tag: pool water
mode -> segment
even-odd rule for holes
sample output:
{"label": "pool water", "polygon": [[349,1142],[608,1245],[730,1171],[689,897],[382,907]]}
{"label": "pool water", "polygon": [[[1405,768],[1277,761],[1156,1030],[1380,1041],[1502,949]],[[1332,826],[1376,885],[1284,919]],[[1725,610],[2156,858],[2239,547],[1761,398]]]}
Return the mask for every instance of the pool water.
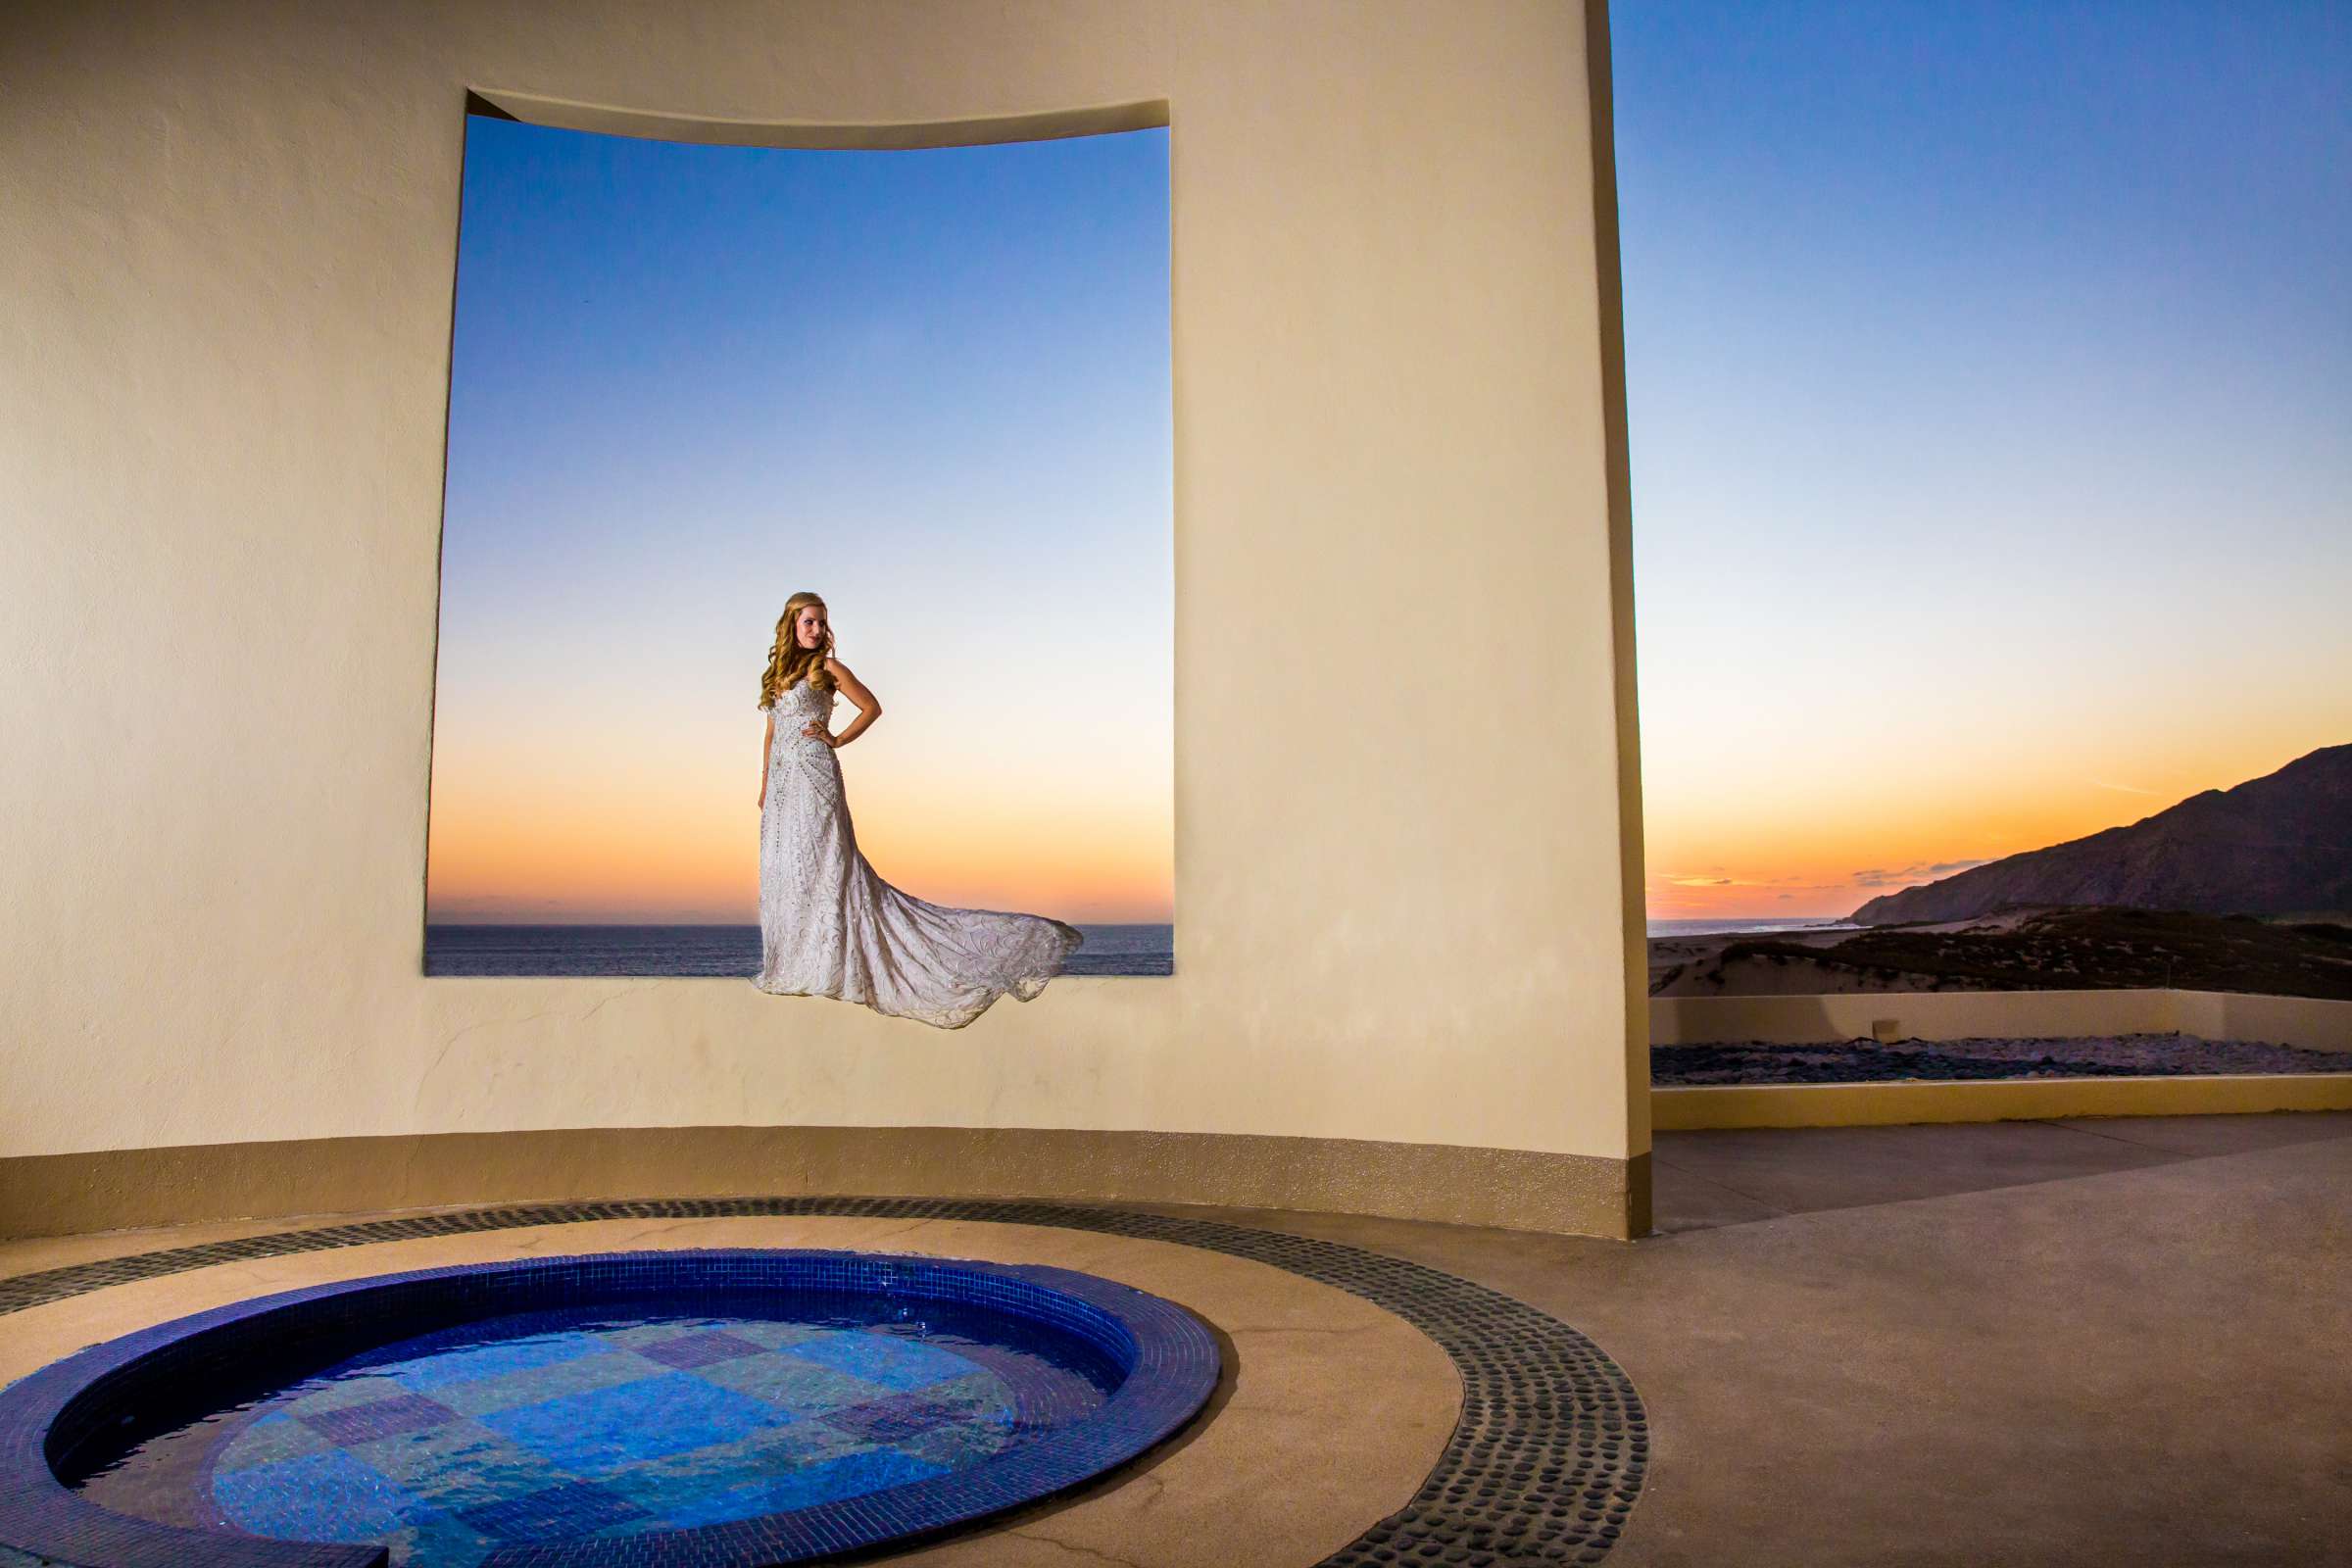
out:
{"label": "pool water", "polygon": [[692,1313],[640,1303],[576,1306],[487,1318],[380,1346],[301,1380],[145,1440],[69,1483],[101,1507],[163,1523],[295,1540],[382,1543],[395,1565],[468,1568],[504,1546],[690,1528],[808,1506],[947,1474],[1018,1446],[1102,1407],[1122,1374],[1071,1339],[950,1300],[806,1295],[700,1300]]}

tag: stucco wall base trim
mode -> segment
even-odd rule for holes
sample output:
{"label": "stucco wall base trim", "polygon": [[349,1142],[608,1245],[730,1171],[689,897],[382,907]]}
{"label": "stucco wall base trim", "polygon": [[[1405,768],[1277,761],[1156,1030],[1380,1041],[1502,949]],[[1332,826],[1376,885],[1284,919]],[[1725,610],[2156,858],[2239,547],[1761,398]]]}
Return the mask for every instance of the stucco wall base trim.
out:
{"label": "stucco wall base trim", "polygon": [[1966,1122],[2110,1116],[2158,1116],[2352,1109],[2352,1073],[2340,1073],[1793,1085],[1691,1086],[1656,1089],[1650,1097],[1654,1131]]}
{"label": "stucco wall base trim", "polygon": [[1018,1129],[783,1127],[701,1127],[528,1131],[295,1140],[0,1158],[0,1239],[211,1221],[508,1202],[697,1197],[858,1195],[1215,1204],[1354,1213],[1623,1239],[1646,1234],[1650,1223],[1649,1160],[1494,1149],[1280,1136]]}

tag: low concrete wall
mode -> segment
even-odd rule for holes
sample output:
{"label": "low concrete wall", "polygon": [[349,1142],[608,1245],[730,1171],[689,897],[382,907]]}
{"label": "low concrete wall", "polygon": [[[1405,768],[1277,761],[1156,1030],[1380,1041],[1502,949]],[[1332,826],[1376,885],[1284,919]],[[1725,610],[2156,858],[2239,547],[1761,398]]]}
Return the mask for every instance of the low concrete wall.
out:
{"label": "low concrete wall", "polygon": [[1974,1037],[2050,1038],[2181,1031],[2206,1040],[2254,1040],[2317,1050],[2352,1052],[2352,1002],[2200,991],[2105,989],[1649,999],[1652,1045],[1687,1045],[1751,1041],[1802,1044],[1874,1037],[1947,1040]]}
{"label": "low concrete wall", "polygon": [[[1949,1040],[1976,1037],[2034,1038],[2181,1032],[2206,1040],[2259,1041],[2321,1051],[2352,1053],[2352,1001],[2157,989],[1651,999],[1653,1046],[1757,1041],[1792,1045],[1869,1038]],[[2352,1109],[2352,1073],[1942,1081],[1811,1085],[1675,1086],[1652,1089],[1651,1113],[1654,1131],[1860,1125],[2079,1117]]]}
{"label": "low concrete wall", "polygon": [[2233,993],[2172,991],[2178,1021],[2172,1026],[2203,1039],[2267,1041],[2320,1051],[2352,1052],[2352,1002]]}
{"label": "low concrete wall", "polygon": [[2352,1109],[2352,1073],[1920,1082],[1807,1085],[1693,1086],[1655,1089],[1650,1100],[1653,1131],[1880,1125],[2112,1116],[2142,1116]]}

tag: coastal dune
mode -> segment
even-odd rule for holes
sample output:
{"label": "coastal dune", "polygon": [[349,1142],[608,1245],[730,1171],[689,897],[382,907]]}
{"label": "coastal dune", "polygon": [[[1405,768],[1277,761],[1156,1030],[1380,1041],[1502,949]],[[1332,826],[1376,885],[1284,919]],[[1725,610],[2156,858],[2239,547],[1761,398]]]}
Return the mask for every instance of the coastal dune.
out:
{"label": "coastal dune", "polygon": [[2352,914],[2326,913],[2271,918],[2126,907],[2033,905],[2000,909],[1970,918],[1840,929],[1701,934],[1652,938],[1649,943],[1649,994],[1654,997],[1763,996],[2170,987],[2352,1000]]}
{"label": "coastal dune", "polygon": [[[1649,940],[1649,995],[1663,997],[1751,995],[1817,995],[1995,989],[1987,984],[1951,982],[1914,971],[1876,968],[1862,969],[1779,952],[1768,955],[1749,952],[1726,954],[1732,948],[1752,949],[1759,939],[1747,933],[1713,933]],[[1770,939],[1772,946],[1830,950],[1856,934],[1849,929],[1825,932],[1775,932]],[[1939,929],[1971,930],[1986,922],[1953,922]]]}

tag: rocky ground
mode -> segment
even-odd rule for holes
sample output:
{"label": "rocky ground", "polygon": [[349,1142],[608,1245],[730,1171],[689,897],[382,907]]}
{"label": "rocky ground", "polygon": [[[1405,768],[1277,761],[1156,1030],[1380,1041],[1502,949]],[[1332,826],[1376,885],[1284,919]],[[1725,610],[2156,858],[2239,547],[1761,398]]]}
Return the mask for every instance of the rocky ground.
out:
{"label": "rocky ground", "polygon": [[2029,906],[1964,920],[1876,927],[1864,930],[1658,938],[1649,943],[1651,996],[1784,995],[2162,987],[2352,1000],[2352,925],[2321,920],[2288,921],[2099,906]]}
{"label": "rocky ground", "polygon": [[1775,1084],[2212,1074],[2352,1072],[2352,1053],[2321,1052],[2263,1042],[2208,1041],[2178,1033],[2056,1039],[1970,1038],[1938,1041],[1901,1040],[1882,1045],[1866,1039],[1824,1044],[1777,1045],[1760,1042],[1652,1047],[1652,1083],[1659,1086],[1721,1084]]}

